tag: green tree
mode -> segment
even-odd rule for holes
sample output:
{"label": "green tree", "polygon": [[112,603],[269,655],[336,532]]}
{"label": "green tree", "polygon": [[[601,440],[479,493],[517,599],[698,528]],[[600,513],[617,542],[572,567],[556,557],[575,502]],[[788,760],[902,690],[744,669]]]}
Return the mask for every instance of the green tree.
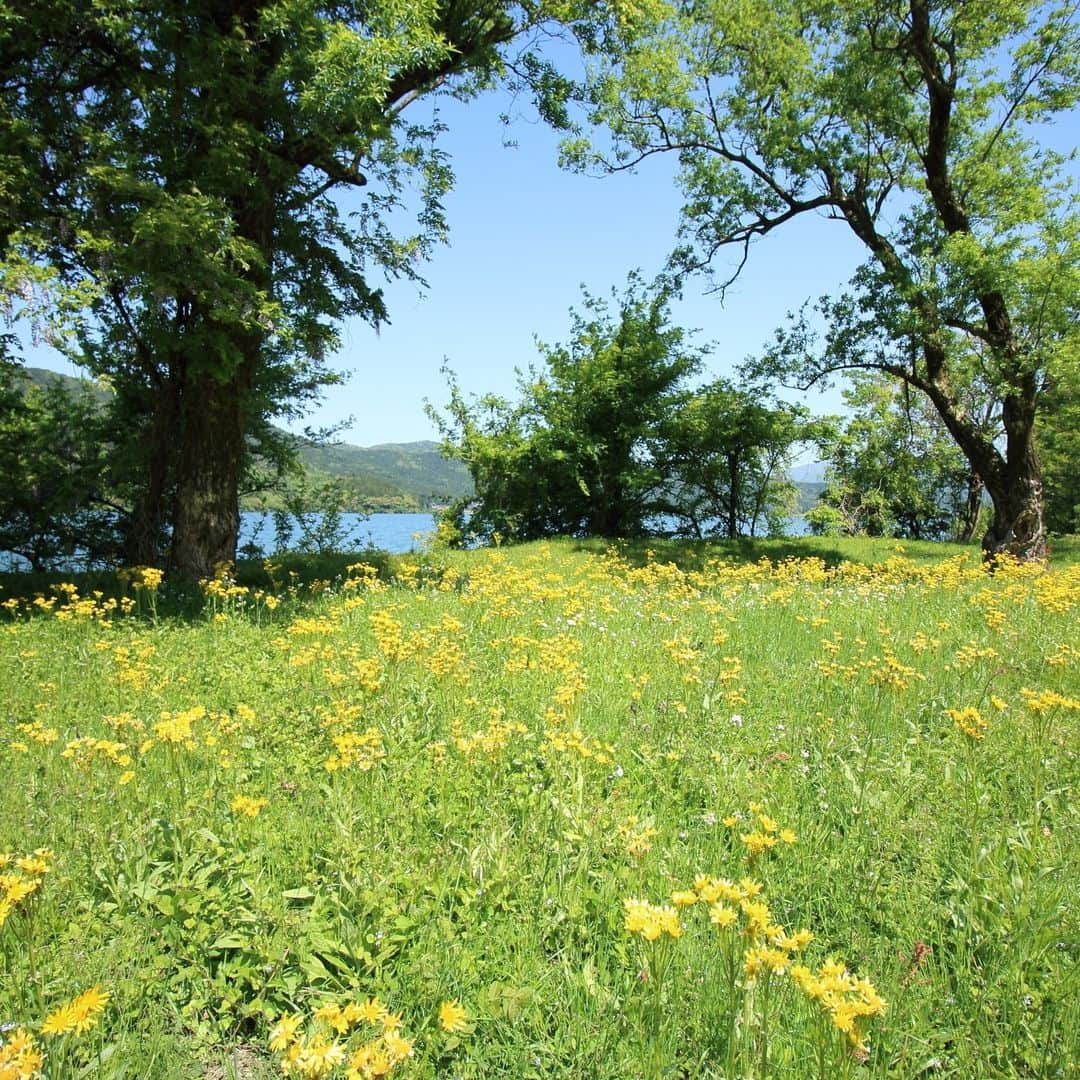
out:
{"label": "green tree", "polygon": [[457,506],[458,524],[478,535],[525,539],[549,535],[633,536],[646,532],[650,518],[665,508],[663,458],[658,446],[664,424],[686,396],[685,383],[699,368],[705,350],[689,346],[686,332],[670,325],[669,292],[661,282],[648,289],[633,275],[626,291],[617,300],[614,314],[605,300],[585,294],[584,313],[572,312],[572,331],[568,345],[539,345],[543,364],[519,378],[520,399],[516,404],[491,396],[468,402],[451,376],[451,397],[446,416],[428,410],[442,429],[445,452],[465,462],[473,479],[476,497]]}
{"label": "green tree", "polygon": [[[1075,106],[1080,90],[1080,27],[1074,0],[1049,4],[1036,0],[851,0],[825,5],[799,0],[750,5],[651,0],[603,8],[584,42],[594,61],[585,84],[574,91],[562,82],[555,97],[581,96],[592,120],[611,134],[610,148],[595,150],[581,137],[567,142],[566,158],[577,165],[627,170],[656,154],[677,153],[686,198],[679,263],[688,270],[710,266],[719,253],[734,248],[740,269],[753,242],[803,215],[818,214],[839,222],[864,244],[869,256],[846,296],[820,305],[828,331],[817,342],[807,322],[795,324],[766,358],[770,373],[805,387],[839,370],[866,369],[885,373],[927,396],[993,501],[984,550],[1038,558],[1044,554],[1043,493],[1034,433],[1041,392],[1055,365],[1076,353],[1080,220],[1060,156],[1037,144],[1038,128]],[[990,440],[965,409],[965,389],[978,380],[992,388],[1000,411],[1004,439]]]}
{"label": "green tree", "polygon": [[[327,5],[308,0],[136,4],[29,1],[0,7],[0,159],[14,179],[0,184],[0,233],[9,267],[51,271],[69,290],[83,287],[88,309],[71,355],[113,385],[118,454],[133,476],[127,555],[132,561],[156,561],[164,532],[171,530],[170,567],[199,578],[235,554],[240,484],[246,460],[269,439],[269,419],[295,413],[335,377],[327,368],[342,317],[353,315],[378,323],[388,315],[370,276],[417,276],[417,264],[446,231],[440,201],[452,178],[437,142],[440,126],[407,124],[407,104],[444,86],[466,94],[500,66],[496,50],[537,13],[495,0],[385,0]],[[410,184],[418,188],[416,233],[403,239],[395,229]],[[352,191],[349,220],[334,193]]]}
{"label": "green tree", "polygon": [[723,379],[698,390],[665,424],[663,443],[672,481],[669,514],[679,523],[680,529],[696,537],[720,535],[733,539],[746,532],[755,537],[763,525],[769,533],[780,533],[796,502],[796,488],[786,476],[796,446],[819,438],[821,422],[811,420],[805,408],[776,401],[762,390],[739,387]]}
{"label": "green tree", "polygon": [[0,551],[18,554],[36,571],[55,569],[78,562],[88,565],[114,559],[119,540],[118,517],[109,484],[110,449],[99,404],[89,392],[69,392],[58,380],[35,386],[22,369],[8,360],[0,360],[0,477]]}
{"label": "green tree", "polygon": [[[965,542],[973,539],[982,507],[983,487],[934,410],[922,395],[913,394],[907,386],[871,373],[854,372],[843,398],[851,412],[832,438],[822,443],[822,453],[830,465],[820,505],[807,515],[811,526],[823,531],[934,540],[953,539]],[[992,399],[968,403],[968,411],[992,442],[998,431]]]}
{"label": "green tree", "polygon": [[1074,365],[1053,382],[1047,391],[1037,430],[1037,440],[1046,486],[1046,519],[1048,529],[1059,534],[1080,533],[1080,365]]}

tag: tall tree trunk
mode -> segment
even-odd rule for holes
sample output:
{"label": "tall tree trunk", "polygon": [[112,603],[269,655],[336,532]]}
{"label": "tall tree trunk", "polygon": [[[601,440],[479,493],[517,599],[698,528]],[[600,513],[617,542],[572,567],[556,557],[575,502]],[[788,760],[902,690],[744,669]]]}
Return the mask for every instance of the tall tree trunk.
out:
{"label": "tall tree trunk", "polygon": [[136,497],[124,534],[123,557],[126,565],[156,566],[161,562],[163,541],[165,536],[171,464],[173,460],[178,408],[176,384],[171,378],[164,389],[155,396],[151,405],[151,419],[141,438],[141,447],[143,483]]}
{"label": "tall tree trunk", "polygon": [[243,466],[245,426],[244,410],[248,391],[245,375],[250,366],[245,362],[231,378],[219,379],[206,370],[188,379],[181,400],[180,437],[170,570],[193,581],[212,577],[219,565],[234,560],[239,529],[239,485]]}
{"label": "tall tree trunk", "polygon": [[1026,373],[1018,382],[1018,391],[1005,396],[1002,403],[1002,419],[1006,435],[1005,455],[1000,468],[983,477],[995,511],[990,526],[982,541],[983,556],[989,560],[1003,554],[1025,561],[1046,559],[1043,483],[1034,438],[1036,388],[1034,375]]}
{"label": "tall tree trunk", "polygon": [[[228,344],[227,354],[214,361],[204,355],[188,363],[180,403],[180,440],[176,478],[170,572],[199,581],[212,576],[220,565],[235,560],[239,529],[239,489],[244,467],[252,387],[263,358],[265,331],[251,325],[243,326],[231,321],[217,326]],[[267,298],[273,292],[270,274],[274,244],[274,207],[271,184],[263,181],[259,195],[232,207],[237,232],[262,254],[261,260],[253,260],[245,276]],[[258,160],[252,162],[252,176],[259,176]],[[207,313],[207,323],[213,324],[213,310]]]}
{"label": "tall tree trunk", "polygon": [[962,416],[955,399],[939,381],[924,382],[920,386],[929,396],[973,471],[982,481],[993,505],[993,518],[982,542],[983,557],[989,561],[1002,554],[1024,561],[1046,559],[1043,485],[1034,436],[1037,395],[1035,374],[1020,369],[1013,382],[1016,389],[1002,398],[1002,421],[1005,431],[1004,454],[993,440]]}
{"label": "tall tree trunk", "polygon": [[1043,485],[1033,445],[1020,461],[1011,461],[1007,465],[1001,482],[988,481],[986,487],[993,506],[992,521],[982,541],[983,554],[987,561],[1004,554],[1024,561],[1046,559],[1046,537],[1043,513]]}
{"label": "tall tree trunk", "polygon": [[730,452],[727,454],[729,477],[727,515],[726,530],[728,539],[734,540],[738,538],[738,511],[740,499],[740,476],[738,455]]}

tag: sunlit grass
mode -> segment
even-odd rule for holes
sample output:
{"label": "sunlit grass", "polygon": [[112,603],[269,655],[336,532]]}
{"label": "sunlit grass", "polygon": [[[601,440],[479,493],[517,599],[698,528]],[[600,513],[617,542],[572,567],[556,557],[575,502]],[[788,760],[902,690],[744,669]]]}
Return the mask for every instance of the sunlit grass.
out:
{"label": "sunlit grass", "polygon": [[[245,567],[184,598],[144,578],[55,589],[5,605],[0,673],[5,705],[0,883],[0,1020],[7,1049],[21,1030],[49,1076],[200,1075],[240,1059],[244,1075],[604,1077],[1067,1076],[1078,1074],[1077,753],[1080,748],[1080,566],[982,568],[974,549],[809,540],[801,546],[739,548],[558,543],[390,560]],[[93,994],[83,1029],[50,1030],[82,994]]]}

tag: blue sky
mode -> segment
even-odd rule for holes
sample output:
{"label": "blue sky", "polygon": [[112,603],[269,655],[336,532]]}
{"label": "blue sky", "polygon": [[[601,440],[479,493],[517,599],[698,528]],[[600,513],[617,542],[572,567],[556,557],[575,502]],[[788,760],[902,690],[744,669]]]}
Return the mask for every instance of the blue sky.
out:
{"label": "blue sky", "polygon": [[[412,283],[394,283],[386,289],[392,323],[377,334],[360,323],[347,327],[339,365],[353,371],[349,384],[334,389],[315,421],[335,424],[351,414],[356,420],[341,437],[360,444],[434,437],[423,411],[424,398],[437,405],[446,400],[445,383],[439,370],[445,359],[466,392],[514,395],[515,371],[537,360],[535,337],[552,344],[569,338],[571,308],[580,306],[582,285],[595,295],[621,289],[630,271],[639,268],[648,280],[660,271],[674,243],[681,200],[674,182],[674,160],[652,159],[636,173],[597,178],[570,174],[557,168],[557,136],[541,123],[516,120],[508,131],[498,122],[506,100],[495,94],[467,104],[443,102],[440,116],[450,129],[444,144],[452,156],[457,183],[445,203],[452,238],[423,271],[430,287],[421,294]],[[723,305],[702,280],[690,282],[672,312],[678,325],[701,330],[696,341],[716,343],[709,371],[719,376],[762,347],[789,310],[845,282],[864,254],[836,223],[815,220],[796,223],[760,245]],[[809,402],[826,411],[839,409],[836,393]],[[517,146],[503,145],[508,133]]]}
{"label": "blue sky", "polygon": [[[624,286],[628,272],[638,267],[648,280],[661,270],[675,239],[680,199],[674,180],[675,160],[655,157],[635,173],[598,178],[570,174],[557,168],[557,136],[542,123],[517,118],[507,132],[499,117],[509,106],[504,93],[494,92],[466,104],[443,98],[437,108],[448,130],[442,144],[451,157],[457,181],[445,204],[452,236],[422,271],[430,286],[422,292],[413,282],[391,282],[385,287],[391,321],[377,333],[357,320],[346,325],[336,367],[350,374],[346,385],[328,389],[325,402],[304,421],[318,427],[349,421],[338,437],[359,446],[437,437],[423,409],[425,398],[438,407],[448,396],[440,369],[445,360],[467,393],[514,395],[515,372],[537,359],[534,337],[553,344],[568,339],[570,309],[580,305],[582,284],[596,295]],[[707,375],[730,374],[737,363],[761,350],[788,313],[809,299],[841,288],[865,254],[843,224],[816,217],[795,220],[757,244],[742,274],[722,303],[703,280],[689,282],[672,315],[679,325],[700,330],[697,341],[715,343]],[[839,391],[784,397],[803,401],[817,412],[840,412]],[[27,352],[28,363],[72,371],[60,356],[38,348]],[[1077,117],[1054,130],[1052,141],[1061,148],[1076,145]],[[430,119],[433,104],[424,100],[413,106],[417,123]]]}

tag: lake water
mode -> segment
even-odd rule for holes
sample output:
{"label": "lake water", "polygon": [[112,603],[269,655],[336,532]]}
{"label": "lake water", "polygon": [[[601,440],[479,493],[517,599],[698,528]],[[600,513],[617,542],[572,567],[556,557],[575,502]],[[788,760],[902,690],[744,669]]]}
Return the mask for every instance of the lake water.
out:
{"label": "lake water", "polygon": [[[418,550],[435,530],[435,517],[428,513],[375,513],[370,515],[342,514],[342,526],[347,529],[347,539],[343,546],[345,550],[355,550],[368,546],[396,554]],[[274,524],[270,515],[256,512],[246,512],[241,515],[239,548],[251,540],[261,545],[265,552],[272,553],[277,547]],[[788,519],[786,533],[790,536],[808,535],[808,529],[804,518],[800,515]],[[294,545],[299,537],[299,530],[295,528],[289,542]]]}
{"label": "lake water", "polygon": [[[347,550],[358,550],[368,546],[392,553],[406,553],[418,549],[435,530],[435,519],[431,513],[374,513],[370,515],[342,514],[342,527],[347,532],[343,546]],[[279,547],[271,515],[258,512],[243,512],[241,516],[241,523],[238,548],[242,550],[245,544],[253,542],[261,546],[268,555]],[[295,527],[288,543],[293,544],[300,538],[300,530]]]}

